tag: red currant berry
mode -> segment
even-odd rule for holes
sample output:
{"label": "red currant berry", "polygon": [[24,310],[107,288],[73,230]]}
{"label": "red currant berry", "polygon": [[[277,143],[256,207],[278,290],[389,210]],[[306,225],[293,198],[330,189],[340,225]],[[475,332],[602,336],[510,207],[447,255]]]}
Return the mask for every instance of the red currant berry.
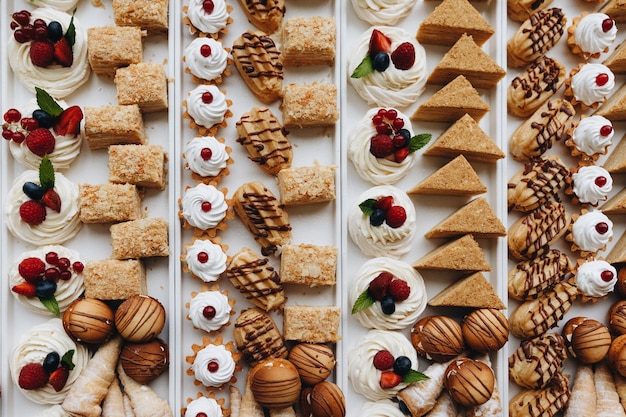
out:
{"label": "red currant berry", "polygon": [[391,133],[390,130],[389,126],[385,123],[381,123],[377,125],[376,126],[376,132],[379,134],[386,134]]}
{"label": "red currant berry", "polygon": [[208,262],[209,258],[209,256],[207,252],[200,252],[199,254],[198,252],[197,258],[198,262],[203,263],[204,263]]}
{"label": "red currant berry", "polygon": [[10,130],[3,130],[2,133],[2,137],[7,140],[11,140],[13,135],[13,132]]}
{"label": "red currant berry", "polygon": [[214,307],[212,306],[205,306],[203,309],[202,313],[205,318],[209,320],[213,319],[215,317],[216,313],[216,311]]}
{"label": "red currant berry", "polygon": [[204,10],[207,14],[211,14],[214,10],[214,4],[212,0],[204,0],[202,6]]}
{"label": "red currant berry", "polygon": [[204,92],[201,98],[203,103],[208,104],[212,103],[213,99],[213,95],[209,92]]}
{"label": "red currant berry", "polygon": [[207,366],[207,369],[212,373],[217,372],[219,369],[219,364],[215,361],[210,361]]}
{"label": "red currant berry", "polygon": [[372,121],[373,125],[376,126],[382,123],[383,123],[383,118],[381,115],[375,114],[377,115],[373,116]]}
{"label": "red currant berry", "polygon": [[45,270],[44,274],[44,278],[47,280],[57,281],[61,275],[60,270],[54,267],[50,267]]}
{"label": "red currant berry", "polygon": [[36,119],[35,119],[31,117],[27,118],[23,118],[20,122],[22,128],[30,132],[38,128],[39,124]]}
{"label": "red currant berry", "polygon": [[399,130],[403,128],[405,124],[404,119],[400,118],[396,118],[393,122],[393,127],[396,131]]}
{"label": "red currant berry", "polygon": [[387,113],[387,110],[383,108],[382,108],[378,110],[377,115],[382,116],[380,117],[385,117]]}
{"label": "red currant berry", "polygon": [[614,276],[613,272],[609,270],[603,270],[601,274],[601,279],[606,282],[609,282],[613,280]]}
{"label": "red currant berry", "polygon": [[20,43],[21,44],[26,43],[30,40],[26,35],[22,29],[19,29],[15,30],[13,35],[16,42]]}
{"label": "red currant berry", "polygon": [[15,131],[17,132],[12,132],[12,140],[17,143],[21,143],[25,140],[25,136],[24,133]]}
{"label": "red currant berry", "polygon": [[607,136],[611,134],[613,131],[613,127],[610,125],[603,125],[600,130],[600,134],[603,136]]}
{"label": "red currant berry", "polygon": [[11,31],[12,30],[18,29],[19,25],[17,22],[13,21],[10,24]]}
{"label": "red currant berry", "polygon": [[35,30],[35,39],[37,40],[44,41],[48,40],[48,31],[47,27],[36,27]]}
{"label": "red currant berry", "polygon": [[601,187],[603,187],[607,182],[607,178],[603,176],[598,176],[597,178],[596,176],[594,183],[595,181],[596,186]]}
{"label": "red currant berry", "polygon": [[12,108],[8,110],[7,110],[4,115],[4,120],[8,123],[17,123],[21,118],[21,114],[18,109]]}
{"label": "red currant berry", "polygon": [[38,18],[34,20],[33,25],[36,29],[42,27],[47,29],[47,24],[43,19],[39,18]]}
{"label": "red currant berry", "polygon": [[46,262],[49,264],[53,265],[57,265],[59,260],[58,254],[55,252],[48,252],[45,256]]}
{"label": "red currant berry", "polygon": [[66,270],[70,270],[69,269],[71,265],[71,261],[68,258],[64,257],[60,257],[62,258],[59,258],[57,264],[58,268],[62,271]]}
{"label": "red currant berry", "polygon": [[30,40],[34,39],[35,35],[35,29],[33,25],[31,24],[27,24],[22,27],[22,30],[25,36]]}
{"label": "red currant berry", "polygon": [[388,109],[387,111],[386,118],[391,121],[393,122],[397,117],[398,113],[397,114],[397,110],[393,109]]}
{"label": "red currant berry", "polygon": [[603,86],[609,81],[609,77],[608,74],[605,73],[601,73],[596,76],[596,84],[599,86]]}
{"label": "red currant berry", "polygon": [[64,281],[67,281],[71,279],[72,275],[72,274],[69,270],[65,270],[60,272],[60,279]]}
{"label": "red currant berry", "polygon": [[602,21],[602,29],[604,33],[608,32],[612,29],[614,25],[614,21],[612,19],[608,18]]}
{"label": "red currant berry", "polygon": [[598,233],[602,235],[608,232],[609,228],[608,224],[605,222],[601,222],[595,225],[595,229],[597,232]]}
{"label": "red currant berry", "polygon": [[212,155],[212,150],[209,148],[203,148],[200,153],[201,157],[204,161],[207,161],[211,159]]}
{"label": "red currant berry", "polygon": [[82,273],[84,269],[84,265],[83,263],[79,261],[76,261],[72,263],[72,269],[78,274]]}
{"label": "red currant berry", "polygon": [[212,52],[211,48],[210,46],[205,44],[206,45],[202,45],[200,49],[200,52],[203,57],[207,57],[211,56]]}
{"label": "red currant berry", "polygon": [[212,204],[210,202],[206,201],[202,203],[201,207],[202,211],[207,212],[209,212],[212,208]]}
{"label": "red currant berry", "polygon": [[30,21],[30,13],[25,10],[21,10],[23,11],[16,12],[12,14],[12,18],[20,25],[22,26],[27,25]]}

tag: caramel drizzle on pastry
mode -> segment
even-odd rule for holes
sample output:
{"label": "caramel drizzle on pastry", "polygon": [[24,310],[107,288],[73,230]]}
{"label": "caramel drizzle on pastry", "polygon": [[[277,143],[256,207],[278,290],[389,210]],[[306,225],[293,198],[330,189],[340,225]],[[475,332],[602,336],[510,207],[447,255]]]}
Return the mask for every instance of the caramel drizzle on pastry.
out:
{"label": "caramel drizzle on pastry", "polygon": [[271,295],[282,293],[284,292],[282,285],[280,285],[278,273],[269,263],[268,258],[261,258],[253,261],[230,267],[227,271],[227,277],[246,299],[251,300],[256,300],[265,298]]}
{"label": "caramel drizzle on pastry", "polygon": [[462,349],[456,351],[454,347],[459,346],[458,341],[462,339],[462,335],[459,331],[461,327],[454,326],[452,321],[448,320],[443,320],[436,316],[429,318],[427,325],[430,330],[419,332],[419,343],[417,347],[417,352],[430,360],[434,358],[439,359],[448,359],[461,353]]}
{"label": "caramel drizzle on pastry", "polygon": [[510,409],[510,417],[551,417],[555,415],[566,406],[570,398],[571,393],[569,387],[569,379],[561,373],[557,373],[549,386],[541,390],[528,390],[520,392],[511,400]]}
{"label": "caramel drizzle on pastry", "polygon": [[559,88],[561,80],[559,76],[562,70],[561,65],[553,59],[543,55],[530,65],[525,71],[523,75],[514,78],[511,83],[512,88],[524,90],[524,98],[529,99],[534,96],[538,97],[547,91],[551,96]]}
{"label": "caramel drizzle on pastry", "polygon": [[[291,225],[282,222],[282,212],[275,197],[271,195],[254,193],[244,193],[243,197],[247,200],[241,204],[250,222],[255,226],[256,230],[254,234],[256,238],[266,238],[270,236],[270,231],[286,232],[291,230]],[[266,256],[278,250],[275,244],[263,247],[262,254]],[[270,224],[269,220],[279,220],[274,224]]]}
{"label": "caramel drizzle on pastry", "polygon": [[268,36],[248,31],[243,34],[241,38],[243,41],[241,44],[236,42],[233,46],[233,50],[247,76],[251,78],[272,78],[283,79],[283,66],[280,60],[280,54],[273,40]]}
{"label": "caramel drizzle on pastry", "polygon": [[539,255],[543,253],[547,250],[547,246],[568,226],[568,222],[566,214],[565,208],[560,202],[550,202],[539,207],[527,215],[522,221],[528,230],[525,247],[520,253],[525,256],[533,253]]}
{"label": "caramel drizzle on pastry", "polygon": [[502,314],[494,314],[490,309],[480,309],[473,312],[474,320],[465,320],[464,324],[472,335],[477,338],[482,346],[490,346],[494,344],[493,341],[496,340],[505,342],[508,338],[508,321]]}
{"label": "caramel drizzle on pastry", "polygon": [[557,141],[565,136],[569,121],[573,118],[574,114],[573,108],[567,105],[561,100],[554,100],[548,103],[548,110],[539,114],[543,122],[535,121],[531,123],[531,128],[537,130],[535,147],[538,153],[542,154],[551,148],[553,141]]}
{"label": "caramel drizzle on pastry", "polygon": [[256,309],[252,309],[243,312],[236,322],[234,331],[236,338],[237,349],[241,351],[245,360],[253,366],[259,362],[270,357],[281,358],[287,358],[288,352],[279,332],[270,316]]}
{"label": "caramel drizzle on pastry", "polygon": [[272,0],[245,0],[246,7],[251,15],[262,21],[268,19],[270,15],[284,15],[285,11],[284,4],[281,8],[281,2]]}
{"label": "caramel drizzle on pastry", "polygon": [[531,339],[522,341],[519,348],[509,357],[508,362],[511,378],[519,385],[527,388],[536,389],[540,389],[546,387],[556,374],[562,370],[564,362],[567,358],[567,354],[564,340],[561,335],[554,333],[550,333]]}
{"label": "caramel drizzle on pastry", "polygon": [[544,333],[557,325],[558,321],[560,321],[570,309],[577,294],[577,289],[572,285],[563,282],[557,284],[554,288],[540,297],[534,300],[528,301],[518,307],[511,317],[513,322],[517,322],[512,327],[513,333],[520,338],[534,337]]}
{"label": "caramel drizzle on pastry", "polygon": [[525,26],[522,32],[526,34],[531,42],[530,46],[533,54],[543,54],[553,47],[560,39],[564,32],[566,22],[565,15],[561,8],[550,8],[550,9],[538,11],[532,14],[529,18],[530,27]]}
{"label": "caramel drizzle on pastry", "polygon": [[506,186],[510,189],[520,188],[517,194],[523,201],[510,201],[509,210],[514,209],[525,211],[545,203],[558,193],[563,187],[570,174],[569,170],[557,160],[551,158],[547,159],[538,158],[534,158],[524,164],[524,169],[518,185],[518,183],[510,183]]}
{"label": "caramel drizzle on pastry", "polygon": [[518,300],[525,300],[534,299],[559,282],[566,281],[571,274],[571,269],[569,260],[567,255],[556,249],[552,249],[546,253],[534,259],[519,262],[510,272],[508,280],[508,292],[511,297]]}

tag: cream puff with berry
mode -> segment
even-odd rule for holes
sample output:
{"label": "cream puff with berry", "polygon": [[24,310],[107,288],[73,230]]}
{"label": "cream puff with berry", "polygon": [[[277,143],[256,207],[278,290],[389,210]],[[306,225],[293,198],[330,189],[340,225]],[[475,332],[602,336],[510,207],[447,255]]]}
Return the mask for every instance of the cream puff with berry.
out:
{"label": "cream puff with berry", "polygon": [[596,302],[607,297],[609,293],[613,292],[617,283],[617,271],[613,266],[604,260],[598,259],[593,259],[585,261],[580,260],[577,267],[575,275],[575,283],[582,302]]}
{"label": "cream puff with berry", "polygon": [[219,331],[230,323],[230,316],[234,314],[232,308],[234,304],[234,300],[229,300],[227,292],[221,292],[217,289],[209,290],[202,288],[202,291],[192,293],[192,297],[188,305],[188,317],[192,322],[195,328],[209,332],[207,333]]}
{"label": "cream puff with berry", "polygon": [[201,385],[208,388],[220,388],[228,383],[236,381],[235,372],[242,370],[241,366],[237,362],[241,357],[241,353],[235,351],[234,342],[229,342],[223,345],[221,336],[217,336],[215,340],[211,340],[209,337],[205,336],[201,345],[193,344],[192,348],[194,355],[186,357],[186,361],[192,365],[187,372],[189,375],[194,376],[196,385]]}
{"label": "cream puff with berry", "polygon": [[356,125],[349,136],[348,155],[360,177],[376,185],[389,184],[394,184],[405,176],[413,165],[415,152],[425,146],[431,138],[431,134],[422,134],[414,136],[413,131],[409,117],[394,108],[372,108],[367,113]]}
{"label": "cream puff with berry", "polygon": [[209,185],[200,183],[193,187],[187,187],[181,200],[181,209],[179,215],[184,221],[183,228],[194,229],[196,236],[206,233],[211,237],[215,236],[217,230],[225,230],[227,226],[225,221],[227,217],[233,216],[228,210],[228,204],[225,197],[226,190],[219,190],[213,185]]}
{"label": "cream puff with berry", "polygon": [[80,229],[82,224],[79,218],[79,190],[78,186],[66,178],[63,174],[56,172],[48,158],[44,157],[40,165],[39,171],[33,170],[26,171],[16,178],[15,182],[8,192],[4,215],[8,229],[16,238],[37,246],[45,245],[62,244],[75,236]]}
{"label": "cream puff with berry", "polygon": [[183,22],[189,26],[191,34],[199,33],[201,37],[211,37],[216,39],[226,33],[228,25],[233,21],[230,15],[232,7],[228,5],[225,0],[190,0],[188,5],[183,7],[183,11],[185,15]]}
{"label": "cream puff with berry", "polygon": [[600,210],[594,210],[588,211],[583,209],[580,215],[572,215],[572,220],[566,238],[571,244],[571,250],[579,253],[582,258],[590,256],[595,256],[600,250],[605,250],[608,243],[612,240],[613,234],[613,222]]}
{"label": "cream puff with berry", "polygon": [[599,63],[584,63],[573,69],[565,83],[564,97],[570,101],[575,106],[580,106],[583,110],[590,109],[595,109],[602,105],[612,93],[615,87],[615,74],[606,66]]}
{"label": "cream puff with berry", "polygon": [[603,116],[597,115],[592,115],[588,117],[583,117],[578,121],[572,123],[571,127],[567,132],[567,137],[565,144],[570,150],[572,156],[581,158],[584,161],[596,161],[601,155],[605,155],[608,151],[608,148],[612,145],[615,132],[611,121]]}
{"label": "cream puff with berry", "polygon": [[585,59],[594,58],[599,58],[601,54],[609,51],[617,36],[618,29],[614,20],[604,13],[593,13],[583,12],[581,16],[573,17],[572,24],[568,27],[568,31],[567,43],[572,53],[580,56]]}
{"label": "cream puff with berry", "polygon": [[7,54],[10,66],[19,81],[31,92],[36,86],[44,89],[54,98],[61,99],[73,93],[87,81],[90,73],[87,57],[87,34],[75,16],[47,7],[35,9],[31,12],[24,10],[13,13],[10,25],[13,32],[7,47]]}
{"label": "cream puff with berry", "polygon": [[229,108],[232,103],[218,87],[214,85],[199,85],[188,93],[187,99],[182,102],[187,110],[183,113],[183,117],[190,119],[190,127],[198,129],[201,135],[208,136],[214,136],[219,128],[226,126],[226,119],[232,116],[232,112]]}

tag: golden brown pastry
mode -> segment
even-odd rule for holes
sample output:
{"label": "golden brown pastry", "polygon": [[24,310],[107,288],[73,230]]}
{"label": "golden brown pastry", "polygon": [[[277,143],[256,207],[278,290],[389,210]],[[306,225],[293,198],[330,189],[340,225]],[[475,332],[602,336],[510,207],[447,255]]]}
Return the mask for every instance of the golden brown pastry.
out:
{"label": "golden brown pastry", "polygon": [[509,181],[507,187],[507,203],[510,210],[526,212],[532,210],[545,203],[549,200],[557,197],[558,191],[562,189],[566,183],[566,179],[570,176],[570,172],[558,155],[550,155],[543,158],[539,157],[530,159]]}
{"label": "golden brown pastry", "polygon": [[564,417],[590,417],[597,416],[596,409],[596,390],[593,377],[593,371],[592,366],[584,365],[577,366],[570,398],[564,413]]}
{"label": "golden brown pastry", "polygon": [[532,389],[542,389],[549,385],[554,376],[562,371],[567,355],[564,338],[560,335],[556,333],[548,333],[534,338],[522,341],[519,347],[509,356],[508,363],[510,379],[522,387]]}
{"label": "golden brown pastry", "polygon": [[567,78],[567,70],[565,66],[555,59],[544,56],[540,56],[539,58],[526,67],[524,71],[512,80],[507,91],[507,107],[509,112],[514,115],[521,117],[528,117],[556,93]]}
{"label": "golden brown pastry", "polygon": [[248,21],[258,28],[269,34],[275,32],[280,26],[285,13],[285,7],[284,0],[239,0],[241,6],[247,17]]}
{"label": "golden brown pastry", "polygon": [[508,293],[511,298],[522,301],[534,299],[541,295],[559,282],[568,280],[572,273],[572,266],[568,256],[564,253],[556,249],[552,249],[538,257],[520,262],[508,272]]}
{"label": "golden brown pastry", "polygon": [[534,13],[540,10],[547,8],[552,2],[552,0],[507,0],[507,11],[508,15],[512,20],[522,22],[528,18]]}
{"label": "golden brown pastry", "polygon": [[411,333],[411,341],[418,354],[432,360],[439,362],[444,362],[448,361],[462,353],[464,349],[463,337],[460,325],[453,319],[446,316],[438,315],[436,316],[428,316],[421,319],[413,326]]}
{"label": "golden brown pastry", "polygon": [[570,399],[569,381],[567,377],[559,373],[555,377],[549,386],[540,390],[525,390],[520,392],[510,399],[509,404],[509,417],[552,417],[564,408]]}
{"label": "golden brown pastry", "polygon": [[510,67],[522,67],[545,54],[559,41],[565,30],[567,20],[565,14],[561,8],[551,8],[549,9],[536,11],[527,19],[523,23],[507,44],[507,62]]}
{"label": "golden brown pastry", "polygon": [[253,367],[261,361],[271,357],[280,358],[286,358],[288,354],[287,348],[285,347],[283,339],[276,325],[271,317],[259,309],[253,308],[252,309],[244,310],[236,320],[233,333],[235,342],[238,350],[242,352],[244,360]]}
{"label": "golden brown pastry", "polygon": [[611,343],[611,335],[607,327],[597,320],[579,316],[569,319],[563,327],[562,334],[565,340],[567,349],[571,357],[575,358],[580,362],[584,364],[593,364],[602,361],[606,356],[609,351]]}
{"label": "golden brown pastry", "polygon": [[464,318],[461,328],[464,340],[467,347],[472,350],[481,353],[495,352],[503,347],[508,340],[509,334],[508,325],[508,321],[505,315],[497,309],[479,309],[472,312]]}

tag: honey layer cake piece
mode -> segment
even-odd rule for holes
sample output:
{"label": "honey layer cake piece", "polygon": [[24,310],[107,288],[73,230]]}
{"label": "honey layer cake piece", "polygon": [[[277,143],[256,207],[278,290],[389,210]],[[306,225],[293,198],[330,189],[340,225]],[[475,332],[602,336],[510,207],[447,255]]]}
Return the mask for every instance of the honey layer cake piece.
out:
{"label": "honey layer cake piece", "polygon": [[146,144],[147,138],[144,132],[144,124],[142,114],[138,105],[134,104],[132,105],[89,107],[84,107],[85,119],[84,125],[85,137],[88,145],[91,150],[104,149],[111,145],[118,144]]}
{"label": "honey layer cake piece", "polygon": [[626,134],[614,145],[614,147],[602,166],[610,173],[619,173],[626,172]]}
{"label": "honey layer cake piece", "polygon": [[168,14],[169,0],[113,0],[112,5],[115,24],[119,26],[137,26],[148,31],[148,33],[158,33],[167,32],[168,28]]}
{"label": "honey layer cake piece", "polygon": [[493,287],[481,272],[476,272],[455,282],[443,290],[428,301],[428,305],[433,306],[481,308],[505,309],[506,307],[502,300],[497,295]]}
{"label": "honey layer cake piece", "polygon": [[414,262],[412,266],[418,270],[424,269],[441,270],[466,271],[491,271],[490,266],[486,259],[485,255],[478,243],[471,235],[466,235],[446,243],[436,248],[421,258]]}
{"label": "honey layer cake piece", "polygon": [[593,115],[598,115],[603,116],[612,121],[617,121],[626,120],[626,83],[625,83],[607,99],[607,101],[599,107]]}
{"label": "honey layer cake piece", "polygon": [[597,11],[600,13],[604,13],[610,16],[614,20],[619,23],[623,23],[626,22],[626,0],[609,0]]}
{"label": "honey layer cake piece", "polygon": [[163,111],[167,109],[168,105],[167,88],[167,81],[164,69],[161,64],[143,62],[136,64],[132,64],[127,67],[119,68],[116,72],[114,80],[117,90],[117,100],[120,105],[126,105],[137,104],[143,113]]}
{"label": "honey layer cake piece", "polygon": [[338,248],[333,246],[321,246],[306,244],[298,245],[284,245],[281,260],[280,281],[284,284],[296,284],[307,285],[312,287],[324,285],[336,285],[336,279]]}
{"label": "honey layer cake piece", "polygon": [[154,218],[148,218],[114,224],[110,227],[111,241],[113,250],[112,257],[116,259],[123,259],[168,256],[170,252],[168,240],[168,222],[163,218],[158,217]]}
{"label": "honey layer cake piece", "polygon": [[103,260],[87,261],[84,271],[85,291],[85,297],[103,300],[124,300],[136,295],[143,295],[147,294],[146,276],[144,264],[139,260],[128,260],[107,259]]}
{"label": "honey layer cake piece", "polygon": [[[626,42],[622,42],[602,63],[606,66],[615,74],[621,74],[626,73]],[[626,1],[624,6],[626,11]]]}
{"label": "honey layer cake piece", "polygon": [[284,23],[282,31],[282,46],[283,62],[286,67],[320,65],[333,65],[335,60],[336,50],[336,23],[334,18],[327,18],[319,16],[309,17],[294,17],[289,19]]}
{"label": "honey layer cake piece", "polygon": [[330,306],[284,306],[283,329],[283,335],[284,339],[309,343],[321,343],[336,342],[340,340],[339,329],[339,324],[341,315],[341,311],[340,307]]}
{"label": "honey layer cake piece", "polygon": [[142,197],[135,185],[129,184],[118,184],[107,183],[103,184],[82,184],[79,186],[80,194],[80,220],[84,223],[102,223],[119,222],[139,219],[144,217],[144,213],[142,209]]}
{"label": "honey layer cake piece", "polygon": [[283,100],[280,107],[282,111],[283,124],[288,128],[309,127],[320,127],[333,126],[339,118],[339,113],[337,105],[337,87],[333,84],[315,82],[308,84],[290,84],[286,86],[283,92]]}
{"label": "honey layer cake piece", "polygon": [[606,201],[601,207],[602,212],[606,214],[626,214],[626,187],[619,192],[615,195]]}
{"label": "honey layer cake piece", "polygon": [[506,235],[506,229],[489,204],[485,197],[480,197],[471,201],[444,219],[425,234],[425,237],[429,239],[436,238],[443,238],[456,236],[470,234],[478,238],[496,238]]}
{"label": "honey layer cake piece", "polygon": [[610,264],[614,264],[626,262],[626,230],[614,245],[610,251],[607,255],[605,260]]}
{"label": "honey layer cake piece", "polygon": [[430,15],[426,17],[419,27],[416,38],[421,43],[429,44],[452,45],[464,34],[470,34],[478,45],[484,44],[495,32],[493,28],[468,0],[443,0],[434,10]]}
{"label": "honey layer cake piece", "polygon": [[328,202],[334,200],[336,195],[335,190],[335,167],[331,166],[314,165],[314,166],[292,168],[286,168],[277,173],[276,177],[278,185],[281,203],[285,205],[299,205]]}
{"label": "honey layer cake piece", "polygon": [[143,58],[143,46],[142,39],[147,33],[138,27],[130,26],[112,26],[93,27],[88,29],[88,57],[89,63],[95,74],[113,78],[117,69],[118,68],[142,62]]}
{"label": "honey layer cake piece", "polygon": [[471,165],[463,155],[458,155],[457,157],[430,175],[421,182],[409,190],[408,194],[450,195],[469,196],[480,194],[487,192],[487,187],[483,184],[478,175]]}
{"label": "honey layer cake piece", "polygon": [[162,147],[157,145],[111,145],[108,150],[109,159],[108,163],[109,173],[109,181],[113,183],[128,183],[149,188],[164,189],[165,187],[167,155]]}

